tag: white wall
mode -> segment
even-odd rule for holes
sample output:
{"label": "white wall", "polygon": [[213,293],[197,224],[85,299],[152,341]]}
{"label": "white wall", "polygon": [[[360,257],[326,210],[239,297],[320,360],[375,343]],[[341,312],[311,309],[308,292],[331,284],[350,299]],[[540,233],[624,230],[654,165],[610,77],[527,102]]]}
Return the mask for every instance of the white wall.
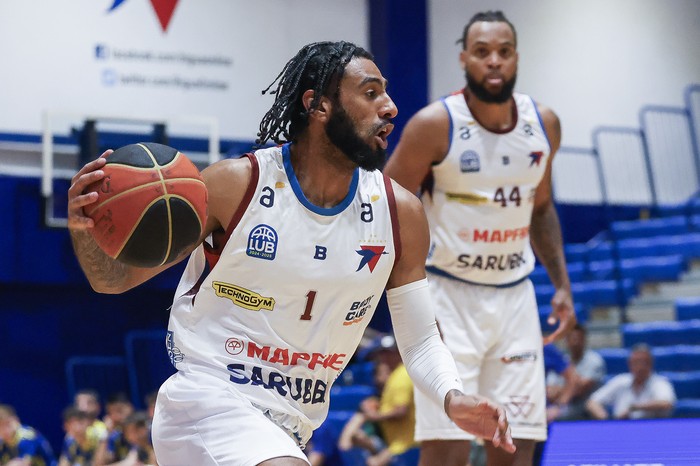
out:
{"label": "white wall", "polygon": [[[323,0],[179,0],[167,30],[163,31],[149,0],[126,0],[110,11],[117,0],[0,0],[0,132],[39,134],[42,110],[156,117],[179,115],[204,115],[218,118],[223,138],[251,140],[255,138],[259,121],[274,99],[269,95],[262,97],[261,92],[277,75],[287,61],[306,43],[322,40],[349,40],[368,47],[368,34],[365,1]],[[215,63],[190,64],[178,59],[164,59],[162,54],[213,59]]]}
{"label": "white wall", "polygon": [[539,102],[554,109],[561,119],[563,132],[562,145],[592,147],[591,130],[600,125],[639,126],[638,109],[647,104],[683,106],[683,92],[688,84],[700,82],[700,0],[429,0],[429,25],[430,95],[432,100],[464,86],[464,77],[458,63],[459,46],[454,43],[461,35],[464,26],[475,12],[500,8],[517,28],[520,58],[517,90],[531,95]]}

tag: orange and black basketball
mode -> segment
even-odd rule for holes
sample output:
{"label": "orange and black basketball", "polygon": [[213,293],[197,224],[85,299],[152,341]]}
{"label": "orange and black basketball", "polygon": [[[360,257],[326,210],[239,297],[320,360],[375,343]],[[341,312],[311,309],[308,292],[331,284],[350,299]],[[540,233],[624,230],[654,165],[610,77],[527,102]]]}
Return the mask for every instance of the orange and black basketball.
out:
{"label": "orange and black basketball", "polygon": [[169,263],[177,258],[187,248],[198,240],[206,222],[207,208],[207,189],[197,168],[186,156],[172,147],[155,143],[138,143],[122,147],[110,154],[104,167],[105,177],[87,190],[97,192],[99,196],[96,203],[86,207],[86,214],[94,220],[95,226],[90,232],[102,250],[111,257],[127,264],[142,267],[153,267]]}

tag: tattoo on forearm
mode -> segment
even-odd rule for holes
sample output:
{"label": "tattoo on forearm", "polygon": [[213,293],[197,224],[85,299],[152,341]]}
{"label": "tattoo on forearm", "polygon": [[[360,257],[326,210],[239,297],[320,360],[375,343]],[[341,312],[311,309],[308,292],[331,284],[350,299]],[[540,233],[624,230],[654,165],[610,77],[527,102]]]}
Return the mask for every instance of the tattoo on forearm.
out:
{"label": "tattoo on forearm", "polygon": [[70,233],[75,254],[86,276],[91,283],[98,283],[109,288],[122,283],[126,276],[124,265],[111,258],[101,250],[89,233],[82,231],[75,231]]}

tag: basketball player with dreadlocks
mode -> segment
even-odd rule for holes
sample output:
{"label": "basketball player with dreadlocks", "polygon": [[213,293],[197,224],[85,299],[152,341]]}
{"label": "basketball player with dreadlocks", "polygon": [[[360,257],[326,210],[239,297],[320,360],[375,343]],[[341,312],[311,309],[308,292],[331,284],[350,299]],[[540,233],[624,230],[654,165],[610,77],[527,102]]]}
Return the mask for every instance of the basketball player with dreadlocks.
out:
{"label": "basketball player with dreadlocks", "polygon": [[[454,361],[438,335],[423,266],[428,250],[428,226],[419,200],[376,170],[382,165],[396,107],[386,91],[387,84],[368,52],[348,42],[321,42],[304,46],[275,79],[275,102],[260,124],[259,146],[272,140],[281,146],[261,149],[242,158],[219,161],[202,171],[209,194],[209,215],[200,245],[192,252],[173,301],[167,339],[168,352],[178,371],[159,389],[153,426],[153,441],[159,465],[308,465],[301,448],[327,416],[331,385],[351,358],[385,287],[387,291],[397,343],[413,381],[460,427],[509,451],[514,451],[504,410],[484,397],[463,395]],[[159,273],[163,268],[137,269],[113,261],[99,251],[87,231],[93,224],[82,209],[95,200],[93,194],[82,194],[87,186],[103,177],[103,157],[80,169],[69,191],[69,222],[76,254],[95,291],[120,294]]]}

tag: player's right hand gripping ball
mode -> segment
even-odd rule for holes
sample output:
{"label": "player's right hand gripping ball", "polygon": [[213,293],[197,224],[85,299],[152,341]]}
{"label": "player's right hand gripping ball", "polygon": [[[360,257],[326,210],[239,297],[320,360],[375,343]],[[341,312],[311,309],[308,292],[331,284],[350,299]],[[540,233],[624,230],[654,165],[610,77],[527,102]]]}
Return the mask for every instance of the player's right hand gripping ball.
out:
{"label": "player's right hand gripping ball", "polygon": [[89,187],[87,191],[97,191],[98,201],[85,208],[86,214],[94,220],[95,226],[91,231],[93,237],[102,250],[109,256],[126,264],[141,267],[153,267],[166,264],[178,258],[183,251],[198,241],[206,222],[207,212],[207,190],[202,177],[195,165],[183,154],[171,147],[155,143],[138,143],[122,147],[110,154],[104,167],[105,177],[99,182]]}

